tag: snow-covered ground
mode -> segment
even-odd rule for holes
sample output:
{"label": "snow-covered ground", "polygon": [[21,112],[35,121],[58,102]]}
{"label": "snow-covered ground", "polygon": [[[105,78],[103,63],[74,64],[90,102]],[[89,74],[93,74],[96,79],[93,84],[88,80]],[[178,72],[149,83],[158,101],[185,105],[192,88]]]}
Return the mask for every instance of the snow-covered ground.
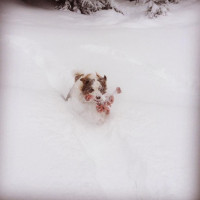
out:
{"label": "snow-covered ground", "polygon": [[[91,16],[27,5],[19,1],[1,1],[1,64],[1,139],[1,152],[0,196],[9,199],[86,199],[145,199],[193,200],[197,199],[198,141],[199,90],[200,16],[200,1],[183,1],[179,4],[173,5],[167,16],[152,20],[145,17],[144,13],[145,7],[134,6],[133,2],[119,2],[124,11],[124,16],[113,11],[104,11],[98,12]],[[102,124],[97,124],[86,120],[72,109],[70,104],[62,99],[62,95],[66,95],[73,83],[72,70],[96,71],[107,76],[110,91],[118,85],[122,88],[123,93],[117,97],[108,119]]]}

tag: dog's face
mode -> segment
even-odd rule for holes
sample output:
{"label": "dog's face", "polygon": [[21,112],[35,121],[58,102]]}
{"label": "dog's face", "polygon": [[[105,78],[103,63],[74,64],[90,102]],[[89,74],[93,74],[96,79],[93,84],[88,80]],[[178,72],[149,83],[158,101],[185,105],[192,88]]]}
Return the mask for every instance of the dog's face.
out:
{"label": "dog's face", "polygon": [[103,96],[106,92],[107,88],[107,79],[105,75],[103,77],[96,73],[97,74],[86,74],[88,75],[82,74],[76,74],[75,77],[75,81],[77,81],[79,80],[81,85],[80,86],[81,93],[85,96],[86,95],[92,95],[96,100],[100,101],[102,98],[102,94]]}

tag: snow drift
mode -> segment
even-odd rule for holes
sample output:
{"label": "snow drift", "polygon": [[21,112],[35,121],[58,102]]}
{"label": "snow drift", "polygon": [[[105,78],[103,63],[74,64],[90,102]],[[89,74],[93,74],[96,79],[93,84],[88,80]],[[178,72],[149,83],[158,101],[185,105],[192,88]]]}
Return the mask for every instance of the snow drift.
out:
{"label": "snow drift", "polygon": [[[1,197],[6,199],[46,199],[182,199],[197,199],[197,166],[198,146],[199,78],[199,18],[200,4],[196,1],[185,1],[173,7],[167,16],[154,20],[147,19],[143,14],[144,8],[130,8],[131,2],[121,2],[125,15],[120,15],[112,11],[102,11],[91,16],[83,16],[79,14],[35,7],[30,7],[19,1],[3,1],[1,16],[1,140],[1,174],[0,189]],[[101,125],[89,122],[74,111],[69,104],[64,101],[61,96],[66,95],[73,83],[72,71],[81,69],[108,75],[108,88],[112,91],[118,84],[124,92],[116,100],[109,118],[105,123]]]}

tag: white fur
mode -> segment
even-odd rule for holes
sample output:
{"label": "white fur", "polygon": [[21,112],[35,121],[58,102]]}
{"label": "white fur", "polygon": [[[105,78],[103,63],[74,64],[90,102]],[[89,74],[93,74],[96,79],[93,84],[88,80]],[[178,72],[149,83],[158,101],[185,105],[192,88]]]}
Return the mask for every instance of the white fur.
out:
{"label": "white fur", "polygon": [[92,83],[92,88],[95,90],[90,94],[93,95],[94,97],[101,96],[99,97],[103,98],[103,96],[99,90],[99,89],[101,86],[100,82],[99,82],[97,77],[96,74],[92,74],[91,73],[90,78],[95,80],[93,84]]}

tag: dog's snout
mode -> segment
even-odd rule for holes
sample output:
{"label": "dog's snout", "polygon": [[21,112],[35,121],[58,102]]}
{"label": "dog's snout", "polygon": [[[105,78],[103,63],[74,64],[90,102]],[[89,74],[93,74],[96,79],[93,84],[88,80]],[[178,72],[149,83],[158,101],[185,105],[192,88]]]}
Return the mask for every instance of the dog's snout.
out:
{"label": "dog's snout", "polygon": [[98,100],[102,98],[100,96],[96,96],[97,101]]}

